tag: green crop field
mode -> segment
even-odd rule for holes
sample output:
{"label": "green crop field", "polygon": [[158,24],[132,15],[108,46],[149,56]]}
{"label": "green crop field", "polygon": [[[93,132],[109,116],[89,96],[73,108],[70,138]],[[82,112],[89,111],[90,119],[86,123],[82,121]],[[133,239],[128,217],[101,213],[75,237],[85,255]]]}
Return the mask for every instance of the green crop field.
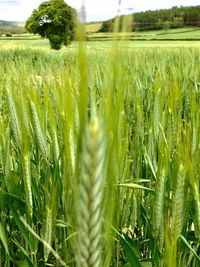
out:
{"label": "green crop field", "polygon": [[[200,41],[128,40],[122,34],[122,42],[111,36],[109,41],[97,40],[107,35],[99,33],[86,42],[75,42],[60,51],[52,51],[47,40],[43,39],[33,40],[0,40],[0,210],[0,266],[29,267],[57,266],[82,267],[200,267],[200,93]],[[182,29],[182,33],[170,30],[164,35],[187,37],[192,33]],[[145,33],[150,40],[155,33]],[[162,38],[163,31],[155,34],[158,38]],[[198,35],[200,31],[194,31],[194,36]]]}
{"label": "green crop field", "polygon": [[[151,48],[155,47],[170,48],[177,48],[186,47],[191,48],[200,47],[200,40],[193,41],[193,40],[185,41],[187,40],[173,40],[175,41],[170,40],[166,41],[167,40],[137,40],[133,41],[127,40],[123,40],[119,42],[120,47],[123,47],[124,49],[133,50],[137,48]],[[7,50],[19,49],[23,48],[28,49],[37,49],[46,50],[50,52],[49,43],[47,39],[27,40],[28,39],[16,40],[11,40],[5,39],[7,40],[0,40],[0,49]],[[87,49],[92,50],[97,52],[100,51],[108,51],[113,49],[113,40],[109,39],[111,40],[106,41],[102,40],[95,40],[87,41],[86,44]],[[76,50],[78,46],[76,42],[72,42],[67,48],[63,47],[60,52],[65,52],[74,51]],[[55,51],[51,51],[52,54]]]}
{"label": "green crop field", "polygon": [[[200,40],[200,28],[194,28],[190,27],[192,28],[183,28],[175,29],[151,31],[143,31],[127,33],[125,32],[120,33],[116,33],[117,38],[119,39],[130,40],[134,41],[141,40],[147,41],[148,40],[153,40],[151,41],[160,40],[173,41]],[[100,33],[94,33],[88,36],[89,41],[98,41],[96,40],[103,41],[108,41],[113,39],[113,33],[104,33],[98,32]]]}
{"label": "green crop field", "polygon": [[[115,34],[111,33],[100,33],[96,32],[100,26],[100,24],[90,24],[86,26],[86,31],[90,32],[87,38],[87,47],[96,50],[103,50],[107,48],[113,48],[113,40],[118,40],[124,44],[120,44],[125,48],[131,49],[137,47],[200,47],[200,28],[192,28],[170,29],[167,31],[162,30],[156,31],[147,31],[128,33],[119,33]],[[36,35],[36,36],[29,34],[23,35],[14,35],[11,37],[0,37],[0,48],[6,49],[19,48],[38,48],[49,49],[49,44],[47,39],[43,39]],[[67,49],[69,50],[73,49],[77,47],[77,43],[73,42]]]}
{"label": "green crop field", "polygon": [[86,30],[85,28],[86,32],[92,33],[95,32],[98,32],[100,29],[102,25],[102,23],[90,23],[92,24],[87,24],[86,26]]}

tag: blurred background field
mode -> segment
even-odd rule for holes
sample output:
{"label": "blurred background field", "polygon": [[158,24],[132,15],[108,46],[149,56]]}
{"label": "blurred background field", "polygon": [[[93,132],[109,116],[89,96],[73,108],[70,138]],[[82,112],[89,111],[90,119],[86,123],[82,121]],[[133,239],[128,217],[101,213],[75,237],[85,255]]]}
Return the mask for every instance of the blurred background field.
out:
{"label": "blurred background field", "polygon": [[[178,41],[176,37],[175,40],[167,39],[162,36],[158,36],[152,40],[152,34],[148,33],[144,34],[146,40],[140,40],[137,36],[137,40],[129,40],[135,38],[130,35],[123,35],[125,34],[118,35],[121,40],[119,44],[121,46],[128,49],[133,49],[139,47],[200,47],[200,39],[192,40],[184,40],[186,39],[190,39],[186,33],[180,33],[185,39],[179,40]],[[36,38],[21,38],[19,39],[14,37],[12,38],[5,38],[0,41],[0,49],[21,48],[38,48],[50,50],[49,45],[49,41],[46,39],[42,39],[38,37]],[[86,46],[91,49],[96,50],[103,50],[107,48],[113,48],[113,36],[110,34],[104,33],[106,34],[96,34],[93,36],[89,36],[89,40],[86,42]],[[71,50],[77,47],[77,42],[72,42],[67,48],[63,47],[61,51]],[[170,38],[174,37],[174,35],[170,35]],[[54,53],[54,51],[51,52]]]}
{"label": "blurred background field", "polygon": [[[147,31],[127,33],[126,32],[113,34],[114,33],[103,33],[97,32],[101,24],[88,24],[86,27],[86,35],[87,33],[86,43],[89,48],[96,49],[104,49],[112,46],[112,41],[118,39],[116,40],[122,41],[121,45],[130,49],[136,47],[159,47],[157,46],[164,47],[200,47],[200,28],[192,28],[170,29],[167,31],[162,30],[152,31]],[[47,39],[43,39],[37,35],[27,34],[15,34],[10,37],[5,37],[7,36],[0,37],[0,48],[24,47],[49,49],[49,43]],[[67,48],[63,48],[64,50],[74,48],[77,46],[75,42],[72,42]]]}

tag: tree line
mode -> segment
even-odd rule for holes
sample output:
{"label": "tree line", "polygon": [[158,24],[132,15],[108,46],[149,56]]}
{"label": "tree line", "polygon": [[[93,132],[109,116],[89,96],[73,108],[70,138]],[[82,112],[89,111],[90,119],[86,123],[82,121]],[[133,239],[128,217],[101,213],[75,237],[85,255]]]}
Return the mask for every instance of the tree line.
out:
{"label": "tree line", "polygon": [[8,36],[6,35],[18,34],[22,34],[26,32],[25,28],[26,27],[22,26],[22,22],[20,25],[19,22],[17,22],[11,21],[13,22],[8,21],[0,20],[0,36],[4,35]]}
{"label": "tree line", "polygon": [[26,33],[26,31],[24,27],[22,26],[13,26],[3,27],[4,26],[0,27],[0,36],[5,35],[9,37],[13,35],[11,34],[18,34],[18,35]]}
{"label": "tree line", "polygon": [[[199,27],[200,25],[200,6],[194,6],[182,7],[184,6],[179,7],[175,6],[170,9],[163,9],[159,10],[151,11],[140,12],[128,15],[124,15],[120,16],[120,22],[119,29],[122,30],[123,28],[124,21],[129,20],[129,29],[132,31],[155,30],[186,27],[190,26]],[[102,23],[101,32],[106,32],[113,31],[116,17],[106,21]]]}

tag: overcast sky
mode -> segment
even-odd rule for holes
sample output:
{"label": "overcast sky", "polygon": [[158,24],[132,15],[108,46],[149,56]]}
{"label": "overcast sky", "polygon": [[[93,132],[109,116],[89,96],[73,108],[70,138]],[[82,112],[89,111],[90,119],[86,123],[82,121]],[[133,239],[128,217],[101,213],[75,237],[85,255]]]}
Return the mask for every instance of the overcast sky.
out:
{"label": "overcast sky", "polygon": [[[33,9],[38,7],[42,0],[0,0],[0,20],[24,21],[30,16]],[[153,10],[155,9],[166,8],[174,6],[181,6],[200,5],[200,0],[121,0],[121,13],[130,13],[138,11]],[[117,13],[119,0],[86,0],[85,2],[87,14],[87,21],[97,21],[103,20],[114,17]],[[79,10],[82,2],[82,0],[65,0],[69,5]]]}

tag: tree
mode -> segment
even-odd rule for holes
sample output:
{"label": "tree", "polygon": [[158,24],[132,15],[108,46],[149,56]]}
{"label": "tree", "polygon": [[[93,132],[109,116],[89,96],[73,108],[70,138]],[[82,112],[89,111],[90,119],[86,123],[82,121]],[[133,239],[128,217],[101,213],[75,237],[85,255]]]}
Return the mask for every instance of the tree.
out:
{"label": "tree", "polygon": [[38,8],[33,11],[31,15],[26,22],[25,27],[27,31],[34,34],[38,34],[42,37],[48,38],[50,43],[51,48],[58,50],[61,48],[62,44],[67,45],[74,39],[76,11],[72,8],[66,4],[64,0],[50,0],[44,2],[40,4]]}
{"label": "tree", "polygon": [[5,36],[6,34],[6,37],[12,37],[12,33],[10,32],[6,32]]}
{"label": "tree", "polygon": [[163,30],[165,30],[167,32],[171,27],[171,22],[169,21],[164,21],[163,24]]}
{"label": "tree", "polygon": [[112,20],[108,20],[108,21],[103,22],[100,30],[102,32],[109,32],[113,31],[113,21]]}

